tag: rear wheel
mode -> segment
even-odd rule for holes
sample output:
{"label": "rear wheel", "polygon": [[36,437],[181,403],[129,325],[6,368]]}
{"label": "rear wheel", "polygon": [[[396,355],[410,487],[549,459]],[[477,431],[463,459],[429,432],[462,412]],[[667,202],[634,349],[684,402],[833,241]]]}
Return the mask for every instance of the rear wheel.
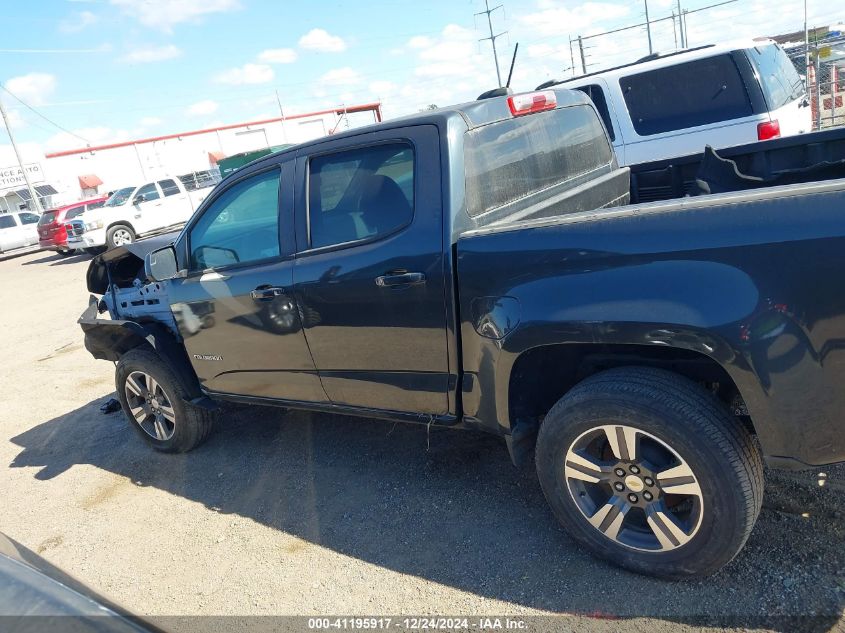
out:
{"label": "rear wheel", "polygon": [[123,410],[131,424],[142,437],[157,450],[164,452],[187,452],[200,444],[209,436],[214,420],[214,413],[187,403],[187,391],[171,370],[155,352],[140,347],[125,353],[118,362],[116,370],[116,388]]}
{"label": "rear wheel", "polygon": [[129,225],[118,224],[109,228],[106,235],[107,248],[112,248],[132,243],[135,239],[135,233]]}
{"label": "rear wheel", "polygon": [[670,372],[649,368],[621,368],[599,373],[576,386],[552,408],[542,424],[537,443],[537,467],[542,489],[559,521],[572,537],[595,554],[634,571],[667,578],[704,576],[716,572],[739,552],[750,533],[761,506],[763,489],[762,458],[752,437],[713,396],[697,384]]}

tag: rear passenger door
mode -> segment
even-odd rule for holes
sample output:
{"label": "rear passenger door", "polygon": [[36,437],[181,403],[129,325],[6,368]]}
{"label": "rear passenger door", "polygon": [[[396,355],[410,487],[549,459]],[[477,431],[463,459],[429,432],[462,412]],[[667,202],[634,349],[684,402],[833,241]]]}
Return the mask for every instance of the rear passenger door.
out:
{"label": "rear passenger door", "polygon": [[164,179],[157,182],[162,192],[162,221],[165,222],[165,226],[185,222],[191,217],[193,210],[186,191],[177,184],[174,179]]}
{"label": "rear passenger door", "polygon": [[447,413],[448,368],[443,249],[443,217],[438,129],[433,126],[418,126],[396,131],[385,131],[322,143],[301,151],[297,158],[296,219],[297,256],[294,269],[296,295],[302,311],[305,336],[326,393],[334,404],[375,409],[437,414]]}

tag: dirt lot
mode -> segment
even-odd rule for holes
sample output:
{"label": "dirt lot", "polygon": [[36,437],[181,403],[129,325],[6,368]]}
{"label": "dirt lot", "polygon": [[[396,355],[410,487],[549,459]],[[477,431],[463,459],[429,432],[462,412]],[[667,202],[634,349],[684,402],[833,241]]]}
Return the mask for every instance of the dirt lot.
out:
{"label": "dirt lot", "polygon": [[738,558],[716,577],[701,582],[669,583],[636,576],[597,561],[579,549],[557,528],[530,469],[518,473],[510,464],[504,445],[492,438],[461,432],[433,431],[428,449],[425,428],[262,408],[231,408],[210,441],[189,455],[156,455],[130,429],[122,413],[101,414],[98,407],[114,392],[112,365],[89,357],[75,321],[87,302],[84,278],[88,258],[36,253],[0,263],[0,311],[4,328],[0,420],[0,530],[141,615],[252,614],[568,614],[567,625],[589,630],[679,630],[727,615],[721,623],[758,629],[828,631],[842,626],[845,601],[845,531],[841,514],[845,497],[845,468],[797,474],[769,473],[764,509],[748,544]]}

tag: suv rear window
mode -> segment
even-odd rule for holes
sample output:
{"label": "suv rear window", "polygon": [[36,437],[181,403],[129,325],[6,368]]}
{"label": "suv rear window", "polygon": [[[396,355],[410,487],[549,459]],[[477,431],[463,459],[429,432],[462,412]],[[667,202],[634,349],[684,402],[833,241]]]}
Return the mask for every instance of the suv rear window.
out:
{"label": "suv rear window", "polygon": [[41,216],[38,222],[38,226],[43,226],[48,224],[52,224],[56,219],[58,212],[59,211],[54,210],[50,211],[45,211]]}
{"label": "suv rear window", "polygon": [[805,93],[804,84],[795,67],[780,47],[776,44],[749,48],[749,57],[760,75],[761,84],[770,109],[774,110],[802,97]]}
{"label": "suv rear window", "polygon": [[634,129],[641,136],[645,136],[700,126],[753,115],[752,106],[737,66],[729,54],[725,54],[657,69],[621,78],[620,84]]}
{"label": "suv rear window", "polygon": [[593,108],[581,105],[501,121],[469,131],[465,137],[465,170],[468,214],[474,217],[550,188],[609,164],[614,158],[604,130]]}
{"label": "suv rear window", "polygon": [[9,215],[0,215],[0,229],[13,228],[17,225],[13,216]]}

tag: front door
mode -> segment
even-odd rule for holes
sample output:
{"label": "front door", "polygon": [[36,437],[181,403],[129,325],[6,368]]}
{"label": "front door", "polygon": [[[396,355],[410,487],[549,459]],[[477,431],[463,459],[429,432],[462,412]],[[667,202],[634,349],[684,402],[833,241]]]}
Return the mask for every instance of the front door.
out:
{"label": "front door", "polygon": [[138,189],[135,194],[134,199],[130,201],[133,206],[134,211],[132,219],[132,223],[136,233],[143,234],[160,228],[162,219],[162,203],[161,194],[155,183],[148,183]]}
{"label": "front door", "polygon": [[278,164],[260,173],[246,176],[217,192],[180,238],[177,248],[188,255],[188,273],[184,279],[175,279],[169,289],[171,306],[190,358],[202,385],[207,391],[263,398],[323,402],[327,400],[306,343],[293,293],[292,162],[282,169]]}
{"label": "front door", "polygon": [[436,414],[447,413],[448,368],[439,137],[435,126],[416,126],[398,132],[388,131],[322,144],[297,157],[297,258],[294,273],[297,297],[302,309],[306,337],[324,387],[333,403],[357,407]]}

